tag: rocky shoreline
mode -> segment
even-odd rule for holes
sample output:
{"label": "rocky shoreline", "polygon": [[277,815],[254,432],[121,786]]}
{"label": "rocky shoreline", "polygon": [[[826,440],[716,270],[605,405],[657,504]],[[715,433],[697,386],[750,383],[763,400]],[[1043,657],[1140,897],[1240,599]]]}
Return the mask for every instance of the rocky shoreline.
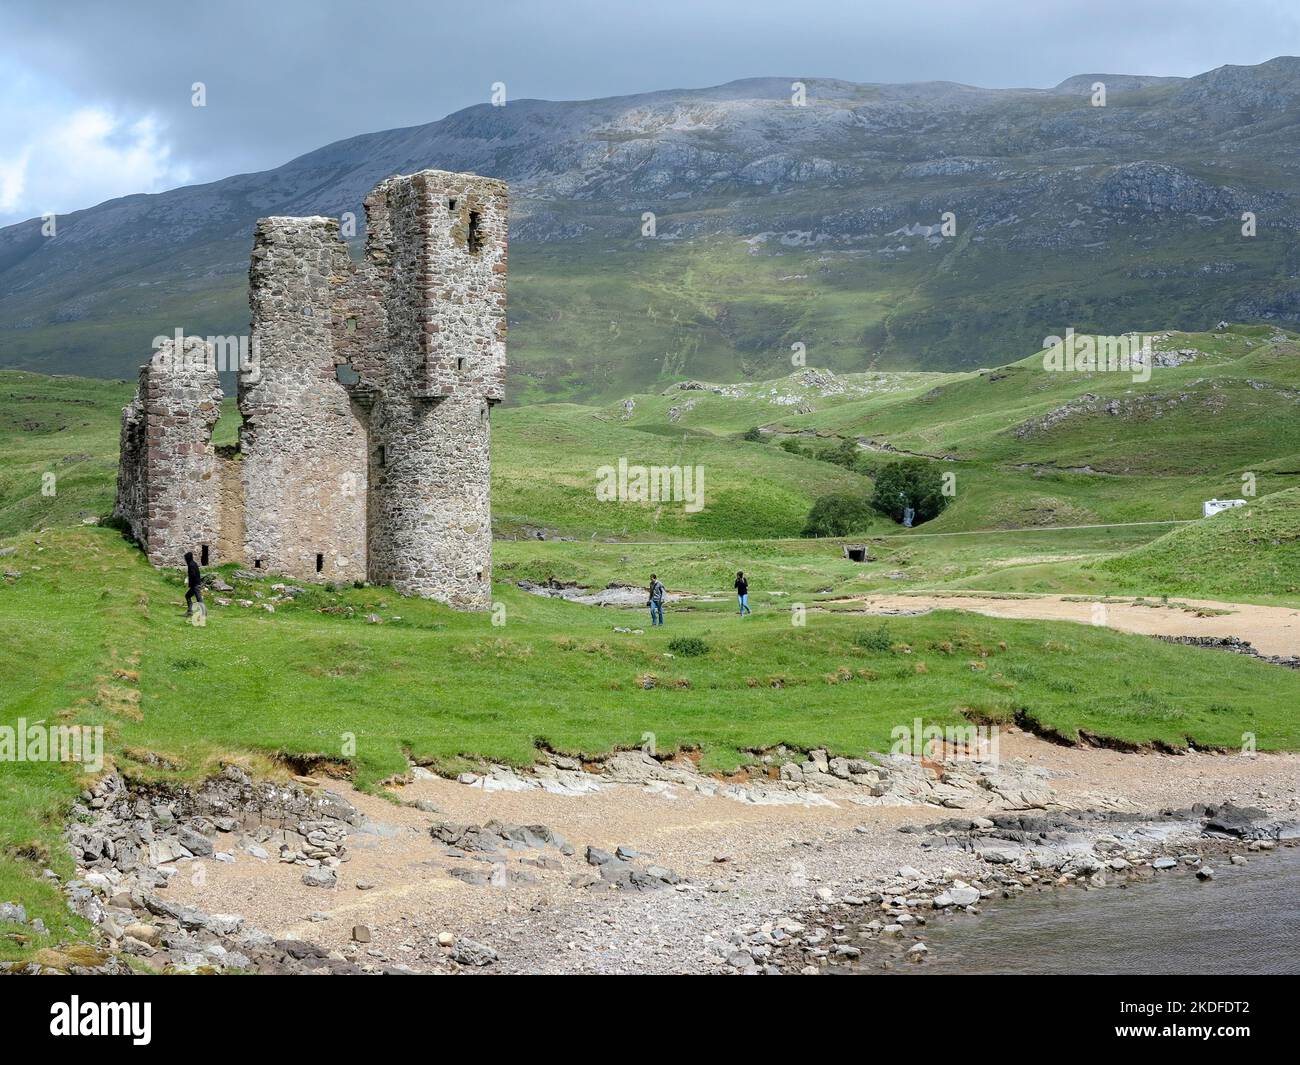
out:
{"label": "rocky shoreline", "polygon": [[[71,908],[97,926],[98,944],[43,950],[9,972],[317,973],[402,975],[419,972],[607,972],[822,973],[925,964],[929,928],[978,913],[987,902],[1048,889],[1095,887],[1179,869],[1211,877],[1213,865],[1300,839],[1292,756],[1256,763],[1216,756],[1117,755],[1112,752],[1065,751],[1025,736],[1013,757],[994,764],[875,756],[867,761],[777,749],[747,773],[724,779],[701,774],[688,752],[667,759],[627,750],[594,764],[551,754],[530,773],[492,765],[450,781],[416,767],[384,799],[354,791],[346,781],[255,781],[236,764],[196,787],[129,785],[116,773],[104,776],[75,804],[66,834],[78,872],[63,888]],[[1153,807],[1145,790],[1133,798],[1093,773],[1100,760],[1129,770],[1141,758],[1180,770],[1193,796],[1224,784],[1201,781],[1196,758],[1269,796],[1268,808],[1224,802]],[[26,915],[6,903],[6,917],[26,926]]]}
{"label": "rocky shoreline", "polygon": [[1252,854],[1300,844],[1300,821],[1272,816],[1262,809],[1226,803],[1144,815],[1097,811],[1064,812],[1057,814],[999,814],[971,819],[949,819],[909,830],[920,832],[937,859],[954,850],[973,854],[984,866],[974,875],[963,876],[948,865],[931,874],[911,866],[900,867],[892,876],[837,894],[822,888],[816,904],[794,918],[739,930],[728,964],[739,971],[762,970],[768,974],[796,971],[809,976],[837,968],[846,971],[888,971],[902,964],[923,964],[931,954],[927,933],[935,924],[984,913],[983,904],[995,899],[1013,899],[1030,892],[1073,888],[1091,890],[1185,871],[1204,881],[1215,878],[1212,860],[1241,865]]}

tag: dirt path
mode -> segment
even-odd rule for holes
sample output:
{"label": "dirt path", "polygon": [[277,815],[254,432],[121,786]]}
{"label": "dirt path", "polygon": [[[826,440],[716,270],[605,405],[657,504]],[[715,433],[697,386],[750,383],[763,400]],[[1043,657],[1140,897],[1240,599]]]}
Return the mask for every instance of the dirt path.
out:
{"label": "dirt path", "polygon": [[[849,538],[839,538],[838,542],[862,542],[862,540],[912,539],[932,537],[998,535],[1041,532],[1050,533],[1066,531],[1153,526],[1176,526],[1190,524],[1196,519],[1166,519],[1133,522],[1101,523],[1061,526],[1035,526],[926,532],[886,533],[876,533],[853,540]],[[641,541],[608,539],[600,542],[610,545],[662,547],[666,546],[716,544],[718,540],[685,540],[677,539],[654,541]],[[783,543],[806,544],[810,541],[805,537],[771,537],[767,538],[741,538],[727,542],[742,544],[764,544]]]}
{"label": "dirt path", "polygon": [[[1234,636],[1250,643],[1263,655],[1300,656],[1300,610],[1192,599],[1178,600],[1179,606],[1135,605],[1131,600],[1120,602],[1079,601],[1065,596],[1047,595],[1022,598],[970,595],[864,595],[835,601],[839,603],[860,603],[865,614],[914,613],[942,609],[965,610],[999,618],[1068,621],[1086,624],[1102,624],[1119,631],[1146,635],[1223,637]],[[1196,609],[1230,613],[1200,616]]]}

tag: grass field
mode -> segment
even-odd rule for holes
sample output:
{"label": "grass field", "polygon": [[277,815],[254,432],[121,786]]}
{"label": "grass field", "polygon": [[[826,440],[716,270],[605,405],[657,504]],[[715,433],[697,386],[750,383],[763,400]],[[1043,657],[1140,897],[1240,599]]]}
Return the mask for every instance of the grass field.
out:
{"label": "grass field", "polygon": [[[0,670],[3,723],[72,721],[103,726],[111,759],[130,776],[195,778],[233,757],[267,770],[281,752],[347,762],[363,787],[405,769],[409,758],[451,771],[481,757],[526,766],[542,747],[587,756],[636,745],[651,731],[660,749],[700,748],[705,770],[732,770],[755,752],[781,744],[858,755],[888,748],[891,728],[919,716],[933,723],[1016,720],[1071,737],[1080,730],[1133,743],[1236,747],[1250,730],[1263,750],[1300,747],[1300,675],[1241,658],[1168,645],[1085,626],[1006,621],[953,612],[887,621],[887,650],[864,638],[880,630],[880,620],[809,612],[805,626],[792,625],[788,600],[758,595],[753,618],[735,619],[729,601],[712,609],[670,610],[666,628],[630,635],[615,628],[645,628],[644,611],[590,608],[527,594],[502,581],[495,588],[505,624],[376,589],[312,590],[268,613],[257,596],[271,597],[270,580],[236,583],[253,608],[212,606],[206,628],[184,623],[179,576],[156,572],[113,530],[85,528],[21,536],[4,564],[23,575],[0,584],[0,638],[11,651]],[[69,767],[48,763],[7,764],[0,806],[0,896],[20,899],[55,929],[66,924],[57,892],[38,881],[41,867],[69,870],[58,840],[63,810],[82,786]],[[691,560],[691,577],[713,586],[732,566],[730,557]],[[659,562],[662,546],[623,547],[636,574]],[[672,653],[670,639],[696,635],[709,647],[700,657]],[[540,546],[583,559],[586,544]]]}

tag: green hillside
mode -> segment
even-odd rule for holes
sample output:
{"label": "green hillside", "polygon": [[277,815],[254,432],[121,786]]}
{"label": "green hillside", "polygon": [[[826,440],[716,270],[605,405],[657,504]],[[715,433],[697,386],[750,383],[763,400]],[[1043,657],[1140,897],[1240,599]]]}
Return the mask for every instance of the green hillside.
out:
{"label": "green hillside", "polygon": [[[606,411],[564,404],[499,409],[494,415],[493,509],[498,535],[526,535],[537,529],[553,535],[641,538],[797,537],[815,497],[828,492],[870,492],[870,480],[831,464],[797,456],[735,436],[674,427],[635,428]],[[120,415],[134,390],[131,384],[0,371],[0,536],[46,526],[68,525],[110,513],[115,491]],[[597,471],[622,459],[630,465],[703,467],[704,508],[692,513],[679,501],[660,504],[601,502],[596,495]],[[234,443],[238,416],[231,399],[215,434],[219,443]]]}
{"label": "green hillside", "polygon": [[134,384],[69,377],[48,377],[36,374],[0,371],[0,536],[49,525],[67,525],[109,513],[115,496],[119,428],[122,409],[134,393]]}
{"label": "green hillside", "polygon": [[[1270,328],[1237,326],[1206,334],[1154,333],[1156,350],[1179,365],[1157,366],[1148,382],[1134,382],[1126,373],[1045,373],[1041,353],[1001,367],[970,373],[875,372],[839,375],[810,367],[776,379],[728,385],[694,381],[596,406],[561,403],[502,406],[494,412],[493,511],[498,536],[556,536],[589,539],[749,539],[797,537],[814,500],[825,493],[870,494],[872,473],[901,454],[924,454],[954,478],[955,494],[947,511],[923,529],[930,532],[1194,519],[1204,498],[1239,496],[1243,474],[1254,474],[1260,496],[1300,485],[1300,337]],[[133,391],[127,383],[0,372],[0,535],[104,515],[112,504],[120,411]],[[703,468],[704,507],[692,512],[679,501],[656,504],[602,502],[595,494],[599,471],[622,461],[633,465]],[[853,471],[825,460],[846,440],[862,445]],[[238,417],[227,399],[229,416],[217,427],[221,442],[233,442]],[[882,517],[862,533],[901,531]],[[56,495],[41,494],[46,473],[54,473]]]}
{"label": "green hillside", "polygon": [[1288,489],[1176,529],[1141,547],[1093,564],[1089,567],[1126,585],[1164,589],[1168,594],[1233,596],[1238,595],[1300,595],[1300,489]]}

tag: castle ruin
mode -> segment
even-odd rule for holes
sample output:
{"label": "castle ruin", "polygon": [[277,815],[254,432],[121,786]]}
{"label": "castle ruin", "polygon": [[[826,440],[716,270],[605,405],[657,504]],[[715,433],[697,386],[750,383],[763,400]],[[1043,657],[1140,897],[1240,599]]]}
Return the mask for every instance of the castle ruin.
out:
{"label": "castle ruin", "polygon": [[368,581],[474,610],[491,604],[490,410],[503,396],[506,340],[507,190],[504,183],[474,175],[428,170],[383,181],[366,199],[367,235],[364,259],[354,262],[331,217],[269,217],[257,222],[250,272],[251,356],[239,371],[237,403],[242,419],[237,449],[215,448],[212,437],[223,401],[214,349],[198,337],[160,342],[140,372],[138,392],[123,413],[116,515],[125,520],[155,566],[180,567],[186,550],[207,565],[236,561],[248,568],[310,580]]}

